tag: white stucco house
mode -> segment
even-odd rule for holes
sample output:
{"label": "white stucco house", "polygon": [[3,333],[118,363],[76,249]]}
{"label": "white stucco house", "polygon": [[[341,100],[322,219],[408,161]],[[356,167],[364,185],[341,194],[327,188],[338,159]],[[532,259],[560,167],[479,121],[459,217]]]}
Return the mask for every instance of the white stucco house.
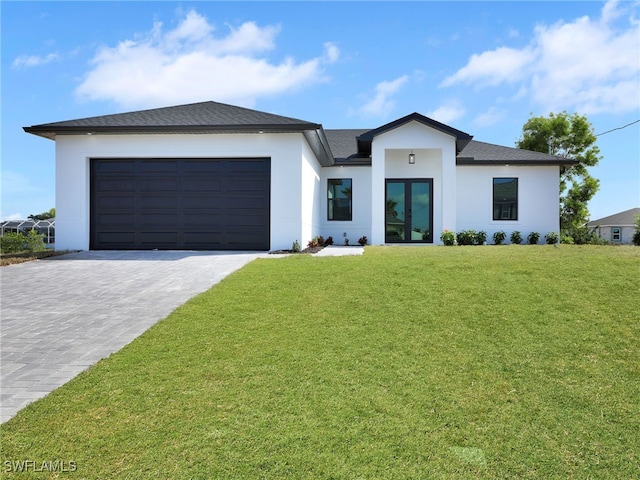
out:
{"label": "white stucco house", "polygon": [[634,208],[591,221],[586,225],[593,229],[599,238],[613,244],[632,244],[636,228],[636,219],[640,214],[640,208]]}
{"label": "white stucco house", "polygon": [[316,235],[332,236],[336,245],[366,236],[371,244],[439,244],[441,231],[484,230],[490,239],[494,231],[538,232],[542,235],[559,230],[559,172],[572,160],[471,140],[473,136],[414,112],[376,129],[325,129],[319,124],[214,102],[184,105],[24,127],[25,132],[55,140],[56,174],[56,249],[118,249],[261,250],[288,249],[296,239],[303,246]]}

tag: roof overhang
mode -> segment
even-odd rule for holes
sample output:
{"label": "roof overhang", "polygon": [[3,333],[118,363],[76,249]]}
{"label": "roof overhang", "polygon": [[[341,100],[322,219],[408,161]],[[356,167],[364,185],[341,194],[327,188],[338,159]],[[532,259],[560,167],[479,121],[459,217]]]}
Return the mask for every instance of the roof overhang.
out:
{"label": "roof overhang", "polygon": [[528,165],[542,166],[546,165],[553,166],[571,166],[579,163],[575,160],[561,158],[540,160],[541,159],[529,159],[531,160],[524,159],[506,160],[502,159],[498,160],[477,160],[471,157],[456,157],[456,165],[462,166],[499,165],[519,165],[523,166]]}
{"label": "roof overhang", "polygon": [[164,125],[146,126],[124,125],[112,126],[92,125],[81,126],[39,125],[22,128],[25,132],[55,141],[57,135],[90,135],[94,134],[107,135],[150,134],[214,134],[233,133],[237,134],[248,133],[298,133],[307,131],[311,129],[323,129],[320,124],[301,123],[285,125],[277,124],[217,125]]}
{"label": "roof overhang", "polygon": [[40,125],[23,128],[25,132],[45,138],[55,140],[57,136],[80,135],[155,135],[163,134],[167,135],[174,134],[257,134],[302,133],[322,166],[331,166],[335,162],[321,124],[302,123],[285,125],[278,124],[220,125],[201,125],[175,126],[171,125],[151,126],[78,126]]}

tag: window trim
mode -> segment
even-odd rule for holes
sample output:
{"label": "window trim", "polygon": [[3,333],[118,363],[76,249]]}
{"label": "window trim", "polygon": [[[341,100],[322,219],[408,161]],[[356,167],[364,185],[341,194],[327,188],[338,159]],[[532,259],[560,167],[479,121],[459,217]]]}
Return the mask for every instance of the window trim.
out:
{"label": "window trim", "polygon": [[[491,207],[492,213],[492,220],[496,222],[517,222],[519,219],[519,177],[492,177],[492,203]],[[513,207],[506,211],[501,208],[496,209],[496,194],[495,190],[496,186],[496,180],[507,180],[516,182],[515,209],[515,218],[511,218]]]}
{"label": "window trim", "polygon": [[[327,188],[326,192],[327,208],[327,221],[334,222],[348,222],[353,221],[353,179],[349,177],[343,178],[327,178]],[[331,202],[336,200],[339,198],[331,198],[329,197],[331,181],[337,181],[335,180],[343,182],[348,181],[350,182],[351,194],[348,198],[349,202],[349,219],[337,219],[331,218]]]}

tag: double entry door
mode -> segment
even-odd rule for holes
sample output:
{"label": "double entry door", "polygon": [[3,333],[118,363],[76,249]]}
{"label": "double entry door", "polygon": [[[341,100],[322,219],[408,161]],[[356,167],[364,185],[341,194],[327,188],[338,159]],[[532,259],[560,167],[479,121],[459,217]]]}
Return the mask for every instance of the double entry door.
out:
{"label": "double entry door", "polygon": [[386,179],[385,186],[386,213],[385,218],[385,243],[433,243],[433,179],[421,178],[413,178],[411,179]]}

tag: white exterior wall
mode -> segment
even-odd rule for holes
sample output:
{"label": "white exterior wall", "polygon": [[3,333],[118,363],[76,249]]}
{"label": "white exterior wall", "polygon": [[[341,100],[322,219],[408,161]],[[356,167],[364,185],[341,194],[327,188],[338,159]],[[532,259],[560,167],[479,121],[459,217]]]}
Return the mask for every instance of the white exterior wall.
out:
{"label": "white exterior wall", "polygon": [[[453,230],[456,224],[456,160],[455,138],[414,121],[375,137],[372,146],[372,244],[385,244],[385,179],[398,178],[433,178],[433,244],[440,244],[440,232],[445,228]],[[417,162],[413,165],[408,164],[408,155],[412,149]]]}
{"label": "white exterior wall", "polygon": [[[90,135],[56,136],[56,249],[68,249],[89,250],[89,205],[90,199],[89,184],[89,159],[103,157],[141,158],[150,157],[161,158],[218,157],[222,158],[245,157],[271,157],[271,199],[270,214],[271,218],[270,237],[271,249],[290,248],[294,239],[302,239],[301,218],[310,218],[308,212],[302,213],[302,189],[309,186],[309,180],[301,181],[303,149],[309,155],[308,148],[302,134],[271,134],[249,135],[240,134],[154,135]],[[309,177],[308,172],[305,166],[305,180]],[[312,165],[311,160],[306,160],[306,165]]]}
{"label": "white exterior wall", "polygon": [[[89,159],[110,157],[135,158],[215,158],[270,157],[271,167],[270,249],[288,249],[296,239],[303,249],[315,235],[332,236],[336,245],[344,244],[344,233],[353,245],[364,234],[371,244],[383,244],[385,240],[385,178],[433,178],[433,241],[438,245],[440,233],[446,229],[457,231],[465,229],[486,230],[490,242],[494,231],[503,230],[509,235],[512,230],[519,230],[525,238],[531,230],[539,232],[542,240],[546,233],[558,231],[559,167],[456,166],[455,161],[455,138],[416,122],[411,122],[375,137],[372,146],[372,166],[321,167],[302,134],[269,134],[91,135],[58,136],[56,140],[56,249],[89,249],[90,219],[90,182]],[[492,181],[493,177],[515,177],[519,178],[518,221],[492,221]],[[328,178],[351,178],[353,182],[353,221],[328,221],[327,216],[327,182]],[[416,164],[408,165],[408,157],[411,148],[416,156]]]}
{"label": "white exterior wall", "polygon": [[[319,203],[321,219],[320,227],[320,234],[326,238],[332,235],[335,245],[344,245],[347,237],[350,245],[356,245],[359,238],[366,236],[371,244],[371,200],[372,196],[371,187],[371,168],[367,166],[355,166],[351,167],[330,167],[322,168],[321,191],[321,197]],[[352,221],[328,221],[328,214],[327,183],[329,179],[344,179],[347,178],[352,179]]]}
{"label": "white exterior wall", "polygon": [[[492,237],[494,232],[502,230],[506,233],[505,243],[509,243],[509,237],[512,231],[519,230],[525,243],[529,233],[537,231],[540,235],[540,242],[544,242],[544,236],[550,232],[559,232],[559,166],[508,166],[459,166],[457,174],[457,223],[455,231],[471,229],[478,231],[482,230],[487,232],[487,243],[493,243]],[[518,221],[493,221],[493,178],[508,177],[518,178]]]}
{"label": "white exterior wall", "polygon": [[315,236],[320,235],[321,221],[320,211],[321,197],[321,168],[306,140],[303,144],[303,151],[302,166],[300,178],[301,190],[301,228],[300,235],[295,238],[290,240],[286,248],[290,248],[294,240],[299,240],[301,248],[305,248],[310,240]]}

